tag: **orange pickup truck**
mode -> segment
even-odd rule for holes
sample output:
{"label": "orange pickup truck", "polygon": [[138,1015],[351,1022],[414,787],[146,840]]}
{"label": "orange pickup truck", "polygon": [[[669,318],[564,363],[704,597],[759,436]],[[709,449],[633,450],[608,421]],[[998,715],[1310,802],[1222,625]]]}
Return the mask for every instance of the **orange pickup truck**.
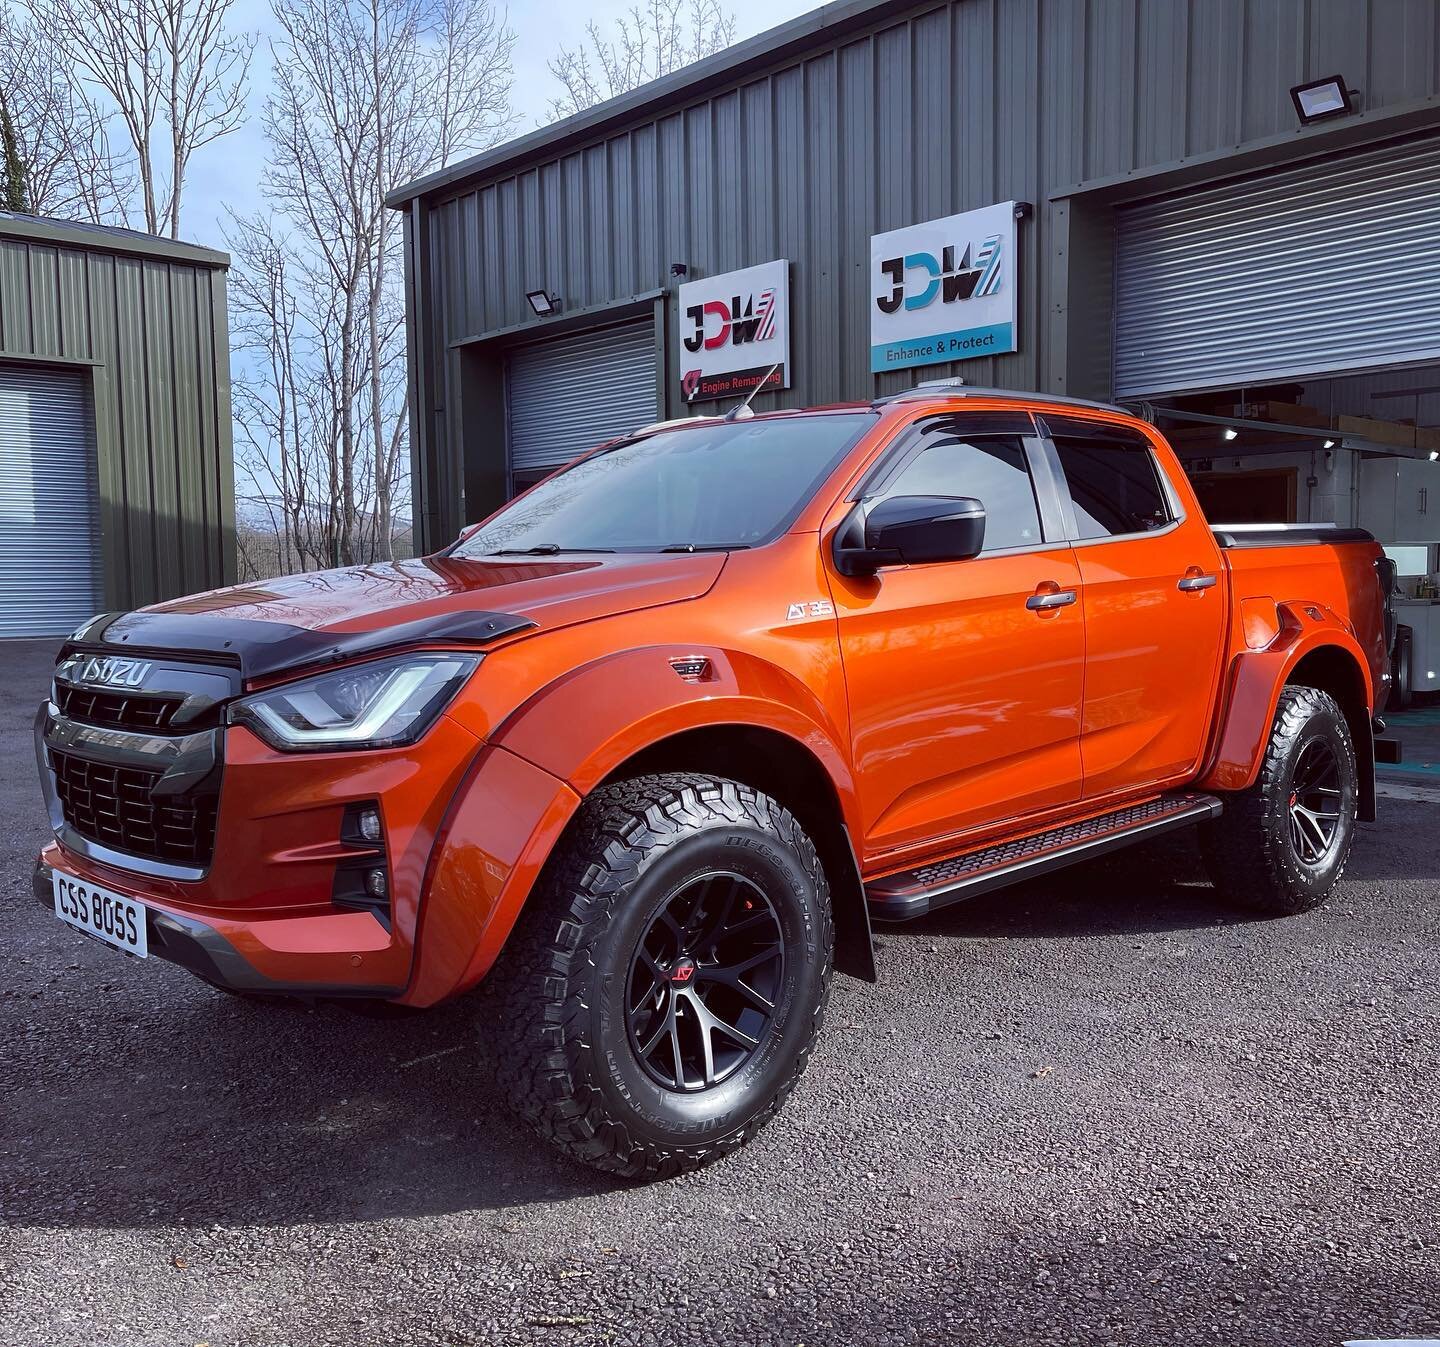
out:
{"label": "orange pickup truck", "polygon": [[1275,914],[1322,903],[1346,864],[1356,820],[1374,818],[1375,708],[1385,693],[1391,572],[1369,534],[1337,527],[1211,527],[1171,449],[1152,426],[1110,406],[953,386],[920,388],[868,404],[659,424],[595,449],[426,559],[294,576],[95,618],[64,645],[35,735],[54,835],[36,867],[36,895],[63,920],[132,955],[166,958],[228,992],[429,1006],[480,985],[502,1088],[542,1134],[579,1160],[628,1177],[668,1175],[734,1149],[773,1115],[803,1069],[820,1027],[833,968],[873,979],[870,922],[902,920],[1180,826],[1196,825],[1222,898]]}

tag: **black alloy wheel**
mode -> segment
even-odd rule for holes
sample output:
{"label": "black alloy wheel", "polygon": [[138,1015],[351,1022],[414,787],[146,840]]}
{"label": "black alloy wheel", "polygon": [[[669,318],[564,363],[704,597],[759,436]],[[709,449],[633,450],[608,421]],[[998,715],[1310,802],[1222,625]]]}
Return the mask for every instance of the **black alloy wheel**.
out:
{"label": "black alloy wheel", "polygon": [[718,871],[688,881],[666,899],[649,924],[631,961],[627,997],[627,1023],[631,1046],[648,1075],[669,1090],[692,1092],[715,1086],[741,1068],[760,1047],[770,1029],[784,982],[785,942],[782,927],[769,898],[752,879],[730,872]]}
{"label": "black alloy wheel", "polygon": [[1333,746],[1326,740],[1314,739],[1304,746],[1294,768],[1288,804],[1291,842],[1299,859],[1308,866],[1321,866],[1335,847],[1342,819],[1342,796],[1340,766]]}
{"label": "black alloy wheel", "polygon": [[607,783],[589,795],[557,849],[487,985],[489,1031],[500,1089],[540,1134],[570,1157],[613,1175],[653,1180],[692,1170],[740,1147],[773,1119],[806,1066],[823,1019],[833,962],[834,927],[827,874],[812,839],[786,806],[746,782],[694,772],[666,772]]}
{"label": "black alloy wheel", "polygon": [[1221,894],[1233,904],[1265,915],[1294,915],[1320,906],[1340,879],[1355,835],[1361,781],[1348,721],[1334,698],[1322,689],[1296,684],[1282,689],[1256,781],[1248,789],[1226,795],[1223,815],[1201,827],[1201,848],[1212,879]]}

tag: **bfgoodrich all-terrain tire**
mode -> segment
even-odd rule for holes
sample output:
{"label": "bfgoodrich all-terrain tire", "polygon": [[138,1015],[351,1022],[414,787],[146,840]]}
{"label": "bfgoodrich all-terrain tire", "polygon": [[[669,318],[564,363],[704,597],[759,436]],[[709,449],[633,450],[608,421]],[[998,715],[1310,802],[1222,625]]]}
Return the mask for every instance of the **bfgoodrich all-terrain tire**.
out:
{"label": "bfgoodrich all-terrain tire", "polygon": [[819,1029],[830,985],[833,933],[828,887],[813,844],[787,809],[749,785],[693,774],[645,776],[602,788],[587,801],[528,905],[491,979],[487,1036],[492,1038],[500,1086],[540,1134],[582,1163],[628,1178],[662,1178],[699,1166],[740,1145],[773,1117],[803,1070]]}
{"label": "bfgoodrich all-terrain tire", "polygon": [[1341,876],[1353,839],[1359,790],[1354,746],[1342,710],[1327,693],[1304,685],[1283,688],[1259,775],[1251,789],[1228,796],[1223,816],[1202,828],[1202,848],[1212,881],[1228,901],[1269,915],[1292,915],[1321,905]]}

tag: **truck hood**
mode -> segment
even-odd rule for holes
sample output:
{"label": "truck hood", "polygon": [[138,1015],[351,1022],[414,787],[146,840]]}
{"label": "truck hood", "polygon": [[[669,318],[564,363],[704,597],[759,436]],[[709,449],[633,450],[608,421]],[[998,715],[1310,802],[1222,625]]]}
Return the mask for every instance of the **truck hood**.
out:
{"label": "truck hood", "polygon": [[725,553],[619,554],[462,560],[441,557],[301,574],[201,593],[121,615],[105,614],[74,634],[76,646],[202,651],[238,660],[244,677],[265,677],[314,663],[327,663],[393,645],[436,640],[487,643],[533,626],[548,629],[696,598],[712,587],[725,563]]}
{"label": "truck hood", "polygon": [[527,618],[545,629],[698,597],[712,586],[724,564],[724,553],[670,554],[619,553],[558,558],[494,558],[463,560],[440,556],[401,562],[307,573],[216,590],[155,605],[145,613],[220,614],[229,619],[250,619],[339,634],[368,631],[469,610],[482,610]]}

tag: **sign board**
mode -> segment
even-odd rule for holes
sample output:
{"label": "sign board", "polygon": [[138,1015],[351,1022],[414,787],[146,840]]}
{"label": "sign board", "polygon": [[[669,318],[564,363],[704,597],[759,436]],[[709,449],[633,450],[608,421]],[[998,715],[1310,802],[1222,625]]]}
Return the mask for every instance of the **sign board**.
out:
{"label": "sign board", "polygon": [[871,370],[877,372],[1017,351],[1016,226],[1014,202],[1007,202],[871,236]]}
{"label": "sign board", "polygon": [[[788,387],[790,354],[788,260],[776,260],[748,268],[681,284],[679,291],[678,367],[682,377],[682,393],[686,402],[746,396],[763,381],[766,390]],[[779,366],[767,380],[766,374],[774,364]]]}

